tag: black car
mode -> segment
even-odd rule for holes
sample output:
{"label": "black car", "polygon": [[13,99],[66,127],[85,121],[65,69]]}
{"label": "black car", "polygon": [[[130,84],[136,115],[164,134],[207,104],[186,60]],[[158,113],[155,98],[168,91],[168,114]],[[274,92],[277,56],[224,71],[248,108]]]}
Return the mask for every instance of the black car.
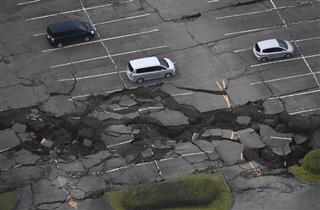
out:
{"label": "black car", "polygon": [[68,44],[75,43],[83,41],[88,41],[92,39],[94,37],[95,33],[94,29],[91,24],[88,23],[75,20],[70,20],[66,21],[52,24],[47,27],[47,38],[48,40],[52,45],[60,48],[61,47]]}

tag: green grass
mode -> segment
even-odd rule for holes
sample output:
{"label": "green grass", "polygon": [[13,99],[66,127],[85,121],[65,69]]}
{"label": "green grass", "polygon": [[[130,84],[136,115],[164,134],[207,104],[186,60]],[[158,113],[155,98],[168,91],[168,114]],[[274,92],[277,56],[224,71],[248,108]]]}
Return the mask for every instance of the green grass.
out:
{"label": "green grass", "polygon": [[316,185],[320,185],[320,151],[319,149],[315,149],[306,154],[304,158],[301,162],[301,166],[296,165],[289,167],[289,172],[293,174],[295,178],[303,182],[305,182]]}
{"label": "green grass", "polygon": [[295,177],[297,179],[303,182],[305,182],[316,185],[320,185],[320,175],[316,175],[306,170],[303,167],[295,165],[290,167],[289,168],[289,172],[293,174]]}
{"label": "green grass", "polygon": [[303,165],[304,169],[305,169],[314,174],[320,175],[320,149],[315,149],[306,154],[303,160]]}
{"label": "green grass", "polygon": [[14,210],[14,208],[19,198],[19,195],[17,191],[13,191],[11,192],[1,193],[0,196],[0,210]]}
{"label": "green grass", "polygon": [[221,174],[217,173],[213,174],[200,174],[172,180],[163,181],[158,183],[137,185],[129,187],[117,192],[107,193],[105,197],[106,201],[116,210],[150,210],[154,209],[169,210],[225,210],[231,207],[233,200],[228,188]]}

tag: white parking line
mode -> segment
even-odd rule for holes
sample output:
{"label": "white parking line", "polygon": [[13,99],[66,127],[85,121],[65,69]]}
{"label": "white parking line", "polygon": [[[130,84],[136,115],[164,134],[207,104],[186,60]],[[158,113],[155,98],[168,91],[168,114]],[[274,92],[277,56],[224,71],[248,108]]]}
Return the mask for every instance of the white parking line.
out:
{"label": "white parking line", "polygon": [[[99,77],[108,76],[116,74],[118,74],[118,72],[108,72],[110,73],[99,74],[87,76],[72,78],[60,79],[57,81],[62,82],[68,81],[81,80],[86,79]],[[123,73],[127,71],[119,71],[119,73]]]}
{"label": "white parking line", "polygon": [[[290,76],[279,78],[268,80],[256,82],[250,83],[251,85],[255,85],[267,83],[271,83],[273,82],[285,80],[290,79],[301,77],[313,75],[312,73],[304,73],[306,74],[302,74]],[[314,74],[319,74],[320,72],[320,71],[316,71],[318,72],[314,72]]]}
{"label": "white parking line", "polygon": [[271,27],[258,28],[247,30],[246,30],[235,32],[228,33],[224,34],[226,36],[235,35],[247,33],[259,31],[273,29],[281,27],[282,26],[269,26]]}
{"label": "white parking line", "polygon": [[77,96],[73,96],[69,99],[67,100],[70,101],[71,101],[78,98],[83,98],[93,95],[102,94],[100,95],[113,93],[115,92],[123,90],[121,89],[117,89],[115,90],[107,91],[100,93],[93,93],[82,95]]}
{"label": "white parking line", "polygon": [[105,38],[100,40],[96,40],[87,42],[80,43],[67,46],[60,48],[54,48],[43,50],[41,51],[44,53],[48,52],[55,51],[63,49],[75,47],[80,46],[96,43],[103,41],[108,41],[117,39],[130,37],[135,36],[147,34],[160,31],[158,30],[160,29],[155,29],[147,31],[146,31],[134,33],[122,35],[114,37]]}
{"label": "white parking line", "polygon": [[230,18],[243,16],[257,14],[264,13],[276,10],[273,8],[271,9],[264,10],[251,12],[246,13],[242,13],[238,14],[230,15],[218,17],[215,19],[219,20],[222,19],[226,19]]}
{"label": "white parking line", "polygon": [[303,56],[303,57],[301,56],[293,58],[282,60],[278,60],[270,62],[255,64],[250,66],[251,68],[261,66],[267,65],[271,64],[278,63],[288,62],[294,60],[298,60],[302,59],[315,57],[320,56],[320,54],[313,54],[315,55]]}
{"label": "white parking line", "polygon": [[304,113],[317,111],[320,110],[320,107],[316,107],[318,108],[315,108],[304,110],[293,112],[289,113],[289,115],[295,115]]}
{"label": "white parking line", "polygon": [[133,139],[123,142],[122,142],[115,144],[106,146],[108,147],[106,148],[110,148],[125,144],[131,143],[131,142],[135,140]]}
{"label": "white parking line", "polygon": [[33,34],[33,37],[41,36],[46,35],[46,32],[42,32],[44,33]]}
{"label": "white parking line", "polygon": [[40,0],[33,0],[31,1],[23,2],[16,4],[19,6],[20,6],[33,3],[40,2]]}
{"label": "white parking line", "polygon": [[194,93],[190,92],[185,92],[187,93],[183,93],[171,94],[171,96],[175,97],[180,96],[184,96],[191,95]]}
{"label": "white parking line", "polygon": [[138,18],[145,17],[150,15],[152,14],[149,13],[145,14],[139,15],[128,17],[122,18],[113,20],[107,21],[96,23],[94,24],[95,26],[100,25],[112,23],[119,22],[125,20],[129,20]]}
{"label": "white parking line", "polygon": [[268,98],[272,100],[275,99],[280,99],[293,97],[302,95],[311,94],[315,93],[320,92],[320,89],[316,89],[316,90],[309,91],[296,93],[295,94],[291,94],[279,96]]}
{"label": "white parking line", "polygon": [[209,0],[208,3],[214,3],[219,1],[221,0]]}
{"label": "white parking line", "polygon": [[[36,17],[26,19],[25,21],[30,21],[46,18],[55,16],[60,15],[66,14],[79,12],[83,11],[83,8],[78,9],[72,10],[71,10],[63,12],[55,13],[50,14]],[[88,7],[84,9],[89,10],[90,10],[106,7],[112,6],[112,4],[108,3],[109,4],[104,4],[96,6]],[[121,4],[123,4],[133,2],[133,0],[127,0],[129,1],[121,2]]]}
{"label": "white parking line", "polygon": [[163,48],[167,47],[167,45],[163,45],[161,46],[155,47],[142,49],[140,50],[130,51],[116,54],[108,55],[97,57],[81,60],[65,63],[52,66],[50,68],[54,69],[55,68],[71,65],[86,62],[96,60],[107,58],[119,56],[124,55],[131,54],[139,52],[149,51],[151,50]]}

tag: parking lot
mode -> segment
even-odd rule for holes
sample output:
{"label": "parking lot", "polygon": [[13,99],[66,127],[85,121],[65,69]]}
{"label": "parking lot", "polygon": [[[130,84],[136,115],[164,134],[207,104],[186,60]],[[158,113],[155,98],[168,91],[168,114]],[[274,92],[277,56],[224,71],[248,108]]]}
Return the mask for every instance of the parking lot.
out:
{"label": "parking lot", "polygon": [[[300,142],[312,140],[311,133],[316,133],[317,116],[320,112],[320,26],[320,0],[89,0],[3,0],[0,10],[0,113],[3,141],[10,146],[0,151],[0,181],[5,191],[26,181],[23,185],[23,200],[31,200],[27,197],[33,195],[33,205],[41,209],[73,209],[69,201],[77,200],[84,206],[98,201],[104,203],[101,198],[103,192],[138,181],[157,181],[186,175],[211,168],[221,168],[235,194],[235,208],[257,209],[261,203],[265,203],[265,194],[255,193],[261,187],[270,189],[270,201],[263,207],[272,209],[283,204],[277,196],[286,188],[298,189],[304,196],[315,195],[314,190],[282,175],[268,165],[274,158],[274,164],[282,170],[289,160],[298,162],[298,156],[306,151]],[[131,83],[125,72],[129,60],[149,56],[167,57],[175,62],[177,73],[173,78],[147,81],[142,84]],[[97,32],[93,40],[56,48],[52,47],[46,39],[46,29],[49,24],[74,19],[91,23]],[[256,42],[274,38],[288,40],[296,50],[293,57],[260,62],[255,58],[252,48]],[[234,173],[238,173],[237,178],[251,181],[258,187],[247,190],[256,197],[243,204],[241,186],[234,179]],[[296,190],[291,191],[286,208],[314,207],[315,199],[307,205],[295,202]],[[277,138],[286,146],[267,146],[259,140]],[[243,132],[248,139],[259,142],[241,142],[238,131]],[[267,175],[261,179],[252,176],[259,168]],[[260,152],[253,159],[244,147]],[[279,113],[284,113],[287,121],[281,122]],[[92,95],[111,96],[104,98],[88,98]],[[241,171],[249,173],[248,177],[240,177]],[[52,145],[42,145],[48,140]],[[253,160],[263,160],[261,165]],[[272,187],[275,181],[280,187]],[[11,138],[17,141],[11,145]],[[65,179],[72,184],[64,184]],[[282,187],[283,182],[290,183]],[[49,177],[44,171],[48,169]]]}
{"label": "parking lot", "polygon": [[[177,74],[172,80],[156,80],[143,84],[148,85],[162,82],[174,84],[167,90],[181,102],[196,106],[201,111],[207,111],[218,108],[223,108],[228,105],[221,96],[193,91],[180,91],[176,86],[207,90],[220,90],[216,83],[219,79],[228,81],[228,94],[236,105],[244,104],[249,101],[262,100],[281,100],[290,114],[310,114],[317,113],[319,109],[319,24],[319,1],[279,1],[275,0],[265,1],[198,1],[194,3],[184,0],[185,5],[176,9],[178,4],[171,1],[72,1],[68,2],[40,0],[42,1],[23,1],[7,3],[8,11],[14,11],[10,20],[5,18],[0,25],[6,31],[0,35],[8,51],[10,63],[6,68],[20,78],[37,79],[45,83],[55,81],[66,87],[75,86],[70,96],[74,99],[82,99],[92,94],[106,94],[126,88],[138,87],[129,81],[125,72],[128,61],[135,58],[155,55],[170,58],[176,62]],[[67,19],[79,19],[93,24],[97,31],[97,36],[91,41],[53,49],[48,43],[45,37],[46,25]],[[289,40],[295,48],[294,58],[276,60],[263,63],[255,60],[251,49],[255,42],[269,38],[277,38]]]}

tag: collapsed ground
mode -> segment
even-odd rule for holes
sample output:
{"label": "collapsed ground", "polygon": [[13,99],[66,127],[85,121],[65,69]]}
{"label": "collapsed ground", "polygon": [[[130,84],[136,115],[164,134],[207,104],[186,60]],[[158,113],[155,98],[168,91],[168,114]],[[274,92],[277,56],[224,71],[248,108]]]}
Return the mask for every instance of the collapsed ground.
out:
{"label": "collapsed ground", "polygon": [[[70,201],[88,202],[93,199],[100,199],[104,192],[116,190],[129,184],[164,180],[205,170],[220,168],[224,170],[233,165],[243,164],[250,167],[240,173],[238,178],[246,179],[252,177],[273,175],[283,177],[290,177],[286,167],[296,163],[311,149],[319,147],[320,129],[320,116],[316,115],[308,117],[290,116],[284,112],[272,115],[264,113],[263,101],[253,102],[238,107],[201,113],[192,106],[178,103],[174,98],[161,89],[162,85],[120,91],[106,96],[93,96],[84,101],[73,101],[68,113],[53,112],[55,105],[39,104],[39,106],[0,112],[1,155],[1,171],[0,175],[1,193],[18,189],[23,195],[17,209],[22,209],[29,205],[39,209],[54,209],[71,206]],[[230,178],[227,172],[226,179]]]}

